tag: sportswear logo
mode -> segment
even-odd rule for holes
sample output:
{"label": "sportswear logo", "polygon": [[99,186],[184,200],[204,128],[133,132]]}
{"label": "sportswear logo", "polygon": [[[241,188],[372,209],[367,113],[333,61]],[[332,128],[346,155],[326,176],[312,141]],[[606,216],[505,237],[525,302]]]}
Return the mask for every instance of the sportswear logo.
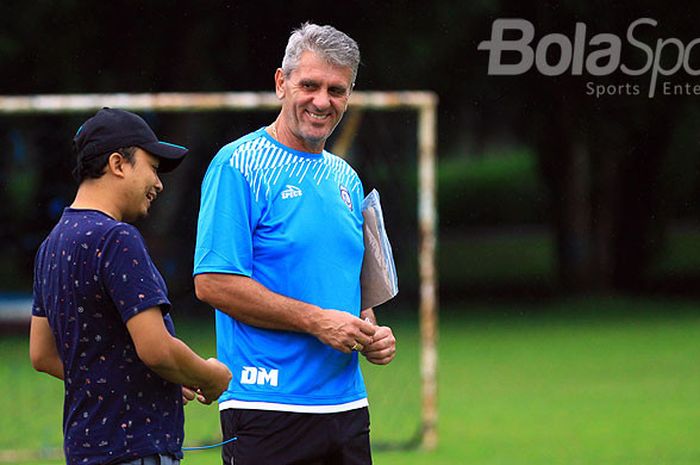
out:
{"label": "sportswear logo", "polygon": [[278,369],[270,369],[269,371],[265,368],[244,366],[241,372],[240,384],[252,384],[263,385],[268,384],[272,386],[278,386]]}
{"label": "sportswear logo", "polygon": [[286,189],[282,191],[281,195],[282,199],[287,199],[297,197],[301,197],[303,193],[302,190],[298,187],[291,185],[286,185]]}
{"label": "sportswear logo", "polygon": [[353,212],[353,207],[352,200],[348,191],[345,186],[341,185],[340,186],[340,194],[341,198],[349,209]]}

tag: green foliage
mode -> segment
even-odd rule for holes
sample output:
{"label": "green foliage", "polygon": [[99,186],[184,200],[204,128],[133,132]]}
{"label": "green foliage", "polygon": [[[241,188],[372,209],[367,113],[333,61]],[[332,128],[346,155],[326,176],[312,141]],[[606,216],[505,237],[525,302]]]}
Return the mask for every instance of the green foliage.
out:
{"label": "green foliage", "polygon": [[659,259],[650,270],[650,277],[655,278],[693,276],[697,274],[700,269],[700,232],[697,228],[685,227],[678,227],[674,228],[670,228],[665,246],[660,255]]}
{"label": "green foliage", "polygon": [[438,256],[441,292],[445,295],[454,295],[476,288],[507,288],[511,286],[520,286],[553,287],[556,281],[554,243],[548,228],[527,228],[515,226],[506,230],[441,235]]}
{"label": "green foliage", "polygon": [[661,210],[666,218],[677,219],[700,218],[700,204],[697,200],[700,193],[700,164],[698,156],[700,151],[697,140],[697,129],[700,124],[700,110],[694,106],[686,109],[680,123],[675,129],[674,135],[663,164],[660,168],[661,195],[659,201],[662,205]]}
{"label": "green foliage", "polygon": [[454,157],[441,159],[438,166],[439,206],[441,225],[448,229],[477,225],[482,226],[507,224],[542,223],[546,221],[547,199],[537,171],[537,162],[535,156],[527,150],[514,150],[503,153],[494,153],[479,157]]}

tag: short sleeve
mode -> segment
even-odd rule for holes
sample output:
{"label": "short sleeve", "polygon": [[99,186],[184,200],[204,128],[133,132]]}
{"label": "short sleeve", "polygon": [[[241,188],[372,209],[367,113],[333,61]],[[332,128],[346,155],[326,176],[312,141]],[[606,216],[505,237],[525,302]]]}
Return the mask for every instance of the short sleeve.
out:
{"label": "short sleeve", "polygon": [[100,270],[102,274],[104,285],[116,308],[125,322],[138,313],[151,307],[160,306],[165,313],[170,307],[170,303],[167,297],[167,290],[164,280],[150,258],[143,239],[141,235],[135,227],[121,222],[106,235],[101,257]]}
{"label": "short sleeve", "polygon": [[44,279],[41,275],[41,266],[40,262],[42,257],[43,243],[36,255],[34,266],[33,293],[32,316],[45,317],[47,316],[45,311],[44,304],[42,280]]}
{"label": "short sleeve", "polygon": [[219,273],[238,274],[251,277],[253,269],[253,232],[259,219],[258,207],[251,197],[251,190],[247,180],[242,173],[225,159],[220,159],[218,155],[210,166],[203,181],[194,260],[194,275],[205,273]]}

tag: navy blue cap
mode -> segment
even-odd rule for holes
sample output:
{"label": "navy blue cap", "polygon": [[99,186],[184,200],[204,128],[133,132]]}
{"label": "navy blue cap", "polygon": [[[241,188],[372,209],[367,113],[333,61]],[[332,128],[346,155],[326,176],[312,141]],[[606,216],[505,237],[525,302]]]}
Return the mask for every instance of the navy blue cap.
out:
{"label": "navy blue cap", "polygon": [[104,107],[90,118],[79,128],[73,139],[74,148],[79,159],[89,158],[117,150],[124,147],[137,146],[160,159],[159,172],[169,172],[178,166],[189,150],[185,147],[167,142],[159,141],[154,132],[140,116],[124,110],[108,108]]}

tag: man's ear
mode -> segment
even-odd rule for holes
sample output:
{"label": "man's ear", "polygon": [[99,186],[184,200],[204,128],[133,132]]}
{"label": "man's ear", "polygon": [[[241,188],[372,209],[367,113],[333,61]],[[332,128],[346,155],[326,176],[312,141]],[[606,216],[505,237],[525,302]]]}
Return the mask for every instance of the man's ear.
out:
{"label": "man's ear", "polygon": [[285,80],[284,71],[280,68],[278,68],[275,73],[275,91],[278,99],[283,99],[285,94],[284,86]]}
{"label": "man's ear", "polygon": [[123,178],[125,174],[124,171],[124,165],[129,162],[124,158],[124,156],[117,152],[112,152],[109,157],[107,163],[106,168],[107,172],[113,175],[118,177]]}

